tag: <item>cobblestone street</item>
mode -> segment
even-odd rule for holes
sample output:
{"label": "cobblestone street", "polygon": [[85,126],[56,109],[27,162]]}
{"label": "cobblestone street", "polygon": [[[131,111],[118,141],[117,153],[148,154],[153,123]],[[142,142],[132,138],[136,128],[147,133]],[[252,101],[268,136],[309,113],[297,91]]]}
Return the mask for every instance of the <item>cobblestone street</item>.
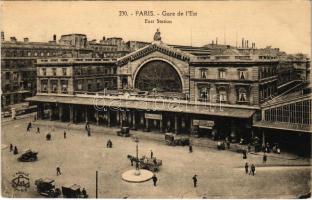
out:
{"label": "cobblestone street", "polygon": [[[219,151],[215,148],[194,146],[193,153],[189,153],[188,147],[177,147],[167,146],[164,141],[140,137],[145,134],[151,138],[159,133],[144,133],[137,131],[131,131],[131,134],[136,135],[140,138],[139,147],[139,156],[145,155],[149,156],[152,149],[157,159],[161,159],[163,164],[157,174],[158,180],[157,187],[154,187],[152,181],[141,183],[132,183],[124,182],[121,178],[122,173],[133,168],[127,158],[128,154],[135,155],[135,142],[130,138],[118,137],[116,134],[117,128],[96,127],[91,124],[92,136],[88,137],[83,128],[68,126],[66,139],[62,138],[64,129],[59,126],[55,126],[55,131],[52,131],[52,141],[46,141],[45,136],[51,129],[50,122],[38,121],[34,124],[31,133],[26,133],[26,127],[31,118],[26,118],[18,120],[3,122],[2,127],[2,195],[6,197],[41,197],[36,192],[34,182],[37,178],[48,177],[55,179],[57,188],[67,184],[77,184],[86,189],[90,197],[95,198],[95,173],[99,170],[99,198],[196,198],[293,198],[308,192],[311,187],[311,169],[310,160],[302,158],[291,159],[269,156],[266,164],[262,164],[262,154],[248,154],[248,160],[242,159],[242,155],[231,151]],[[23,171],[30,174],[31,182],[30,189],[26,192],[12,192],[11,179],[16,171]],[[37,162],[22,163],[17,161],[17,156],[10,153],[8,147],[10,143],[17,145],[20,155],[22,150],[30,148],[39,152]],[[256,167],[256,176],[245,175],[244,162],[254,163]],[[198,174],[198,187],[194,188],[192,178],[194,174]],[[113,141],[113,149],[106,149],[106,143],[109,138]],[[61,167],[62,175],[56,176],[56,166]],[[42,133],[35,134],[38,125]]]}

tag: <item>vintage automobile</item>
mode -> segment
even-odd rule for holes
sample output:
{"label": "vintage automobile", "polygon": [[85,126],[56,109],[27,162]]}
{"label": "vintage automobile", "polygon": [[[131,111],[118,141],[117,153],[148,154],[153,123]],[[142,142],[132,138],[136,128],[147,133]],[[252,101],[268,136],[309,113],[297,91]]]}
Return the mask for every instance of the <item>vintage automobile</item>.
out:
{"label": "vintage automobile", "polygon": [[41,178],[36,180],[35,179],[35,184],[37,187],[37,191],[40,195],[45,196],[51,198],[55,198],[60,196],[61,194],[61,190],[59,188],[55,188],[54,182],[55,181],[49,178]]}
{"label": "vintage automobile", "polygon": [[84,192],[80,190],[80,186],[76,184],[72,184],[74,185],[70,185],[62,186],[62,193],[64,198],[87,198],[88,196],[84,190]]}
{"label": "vintage automobile", "polygon": [[130,128],[128,127],[121,127],[120,131],[117,131],[117,135],[119,136],[128,137],[130,136]]}
{"label": "vintage automobile", "polygon": [[183,146],[188,145],[190,144],[190,140],[188,136],[183,136],[170,133],[165,133],[165,141],[167,145],[179,145]]}
{"label": "vintage automobile", "polygon": [[37,152],[33,152],[32,150],[28,149],[26,151],[25,149],[21,156],[18,157],[18,161],[23,162],[30,162],[38,160],[37,154],[39,153]]}
{"label": "vintage automobile", "polygon": [[141,159],[140,157],[140,167],[141,169],[145,169],[153,172],[159,171],[159,168],[162,164],[162,160],[158,159],[154,158],[156,157],[150,158],[149,158],[145,156],[144,155]]}

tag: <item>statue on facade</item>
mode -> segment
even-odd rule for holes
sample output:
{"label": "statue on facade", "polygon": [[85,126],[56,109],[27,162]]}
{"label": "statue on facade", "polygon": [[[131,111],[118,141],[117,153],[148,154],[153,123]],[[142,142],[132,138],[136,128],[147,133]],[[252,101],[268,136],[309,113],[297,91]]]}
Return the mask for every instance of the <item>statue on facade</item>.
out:
{"label": "statue on facade", "polygon": [[160,34],[161,34],[158,28],[154,35],[154,41],[161,41],[161,37]]}

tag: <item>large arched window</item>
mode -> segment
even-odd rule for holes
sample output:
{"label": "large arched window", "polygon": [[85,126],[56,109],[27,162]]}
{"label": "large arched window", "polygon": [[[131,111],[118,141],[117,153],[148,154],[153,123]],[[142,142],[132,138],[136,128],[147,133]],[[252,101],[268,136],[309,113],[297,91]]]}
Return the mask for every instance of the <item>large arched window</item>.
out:
{"label": "large arched window", "polygon": [[138,73],[136,77],[135,83],[135,87],[143,91],[151,91],[155,90],[161,92],[182,92],[182,83],[179,75],[175,69],[168,63],[160,60],[155,60],[147,63],[143,66],[141,68]]}

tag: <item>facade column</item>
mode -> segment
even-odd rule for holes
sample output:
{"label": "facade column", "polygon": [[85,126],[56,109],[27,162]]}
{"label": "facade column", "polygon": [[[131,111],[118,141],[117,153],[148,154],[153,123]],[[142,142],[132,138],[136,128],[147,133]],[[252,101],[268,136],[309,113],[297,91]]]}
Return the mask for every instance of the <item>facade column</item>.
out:
{"label": "facade column", "polygon": [[86,105],[85,108],[85,121],[88,122],[88,109]]}
{"label": "facade column", "polygon": [[161,134],[163,131],[163,119],[161,119],[160,121],[159,119],[159,125]]}
{"label": "facade column", "polygon": [[96,124],[99,125],[99,111],[97,109],[95,112],[96,122]]}
{"label": "facade column", "polygon": [[120,112],[118,109],[116,112],[116,121],[117,125],[120,125]]}
{"label": "facade column", "polygon": [[262,146],[266,145],[265,144],[265,133],[263,128],[262,130]]}
{"label": "facade column", "polygon": [[175,127],[174,131],[177,135],[178,131],[178,117],[176,113],[174,117],[175,119]]}
{"label": "facade column", "polygon": [[145,119],[145,123],[146,131],[149,131],[149,119]]}
{"label": "facade column", "polygon": [[110,111],[109,107],[108,109],[107,107],[107,114],[106,112],[107,116],[107,126],[110,127],[111,125]]}
{"label": "facade column", "polygon": [[70,114],[69,112],[70,119],[70,123],[74,123],[74,105],[69,105]]}
{"label": "facade column", "polygon": [[124,117],[126,113],[123,112],[125,111],[121,111],[120,114],[120,124],[121,128],[123,125]]}
{"label": "facade column", "polygon": [[135,111],[133,111],[132,114],[132,126],[135,131],[136,129],[136,124]]}
{"label": "facade column", "polygon": [[52,115],[53,109],[52,108],[52,104],[49,104],[49,120],[52,121]]}
{"label": "facade column", "polygon": [[63,119],[63,105],[62,104],[58,104],[59,110],[59,121],[61,121],[62,123]]}

